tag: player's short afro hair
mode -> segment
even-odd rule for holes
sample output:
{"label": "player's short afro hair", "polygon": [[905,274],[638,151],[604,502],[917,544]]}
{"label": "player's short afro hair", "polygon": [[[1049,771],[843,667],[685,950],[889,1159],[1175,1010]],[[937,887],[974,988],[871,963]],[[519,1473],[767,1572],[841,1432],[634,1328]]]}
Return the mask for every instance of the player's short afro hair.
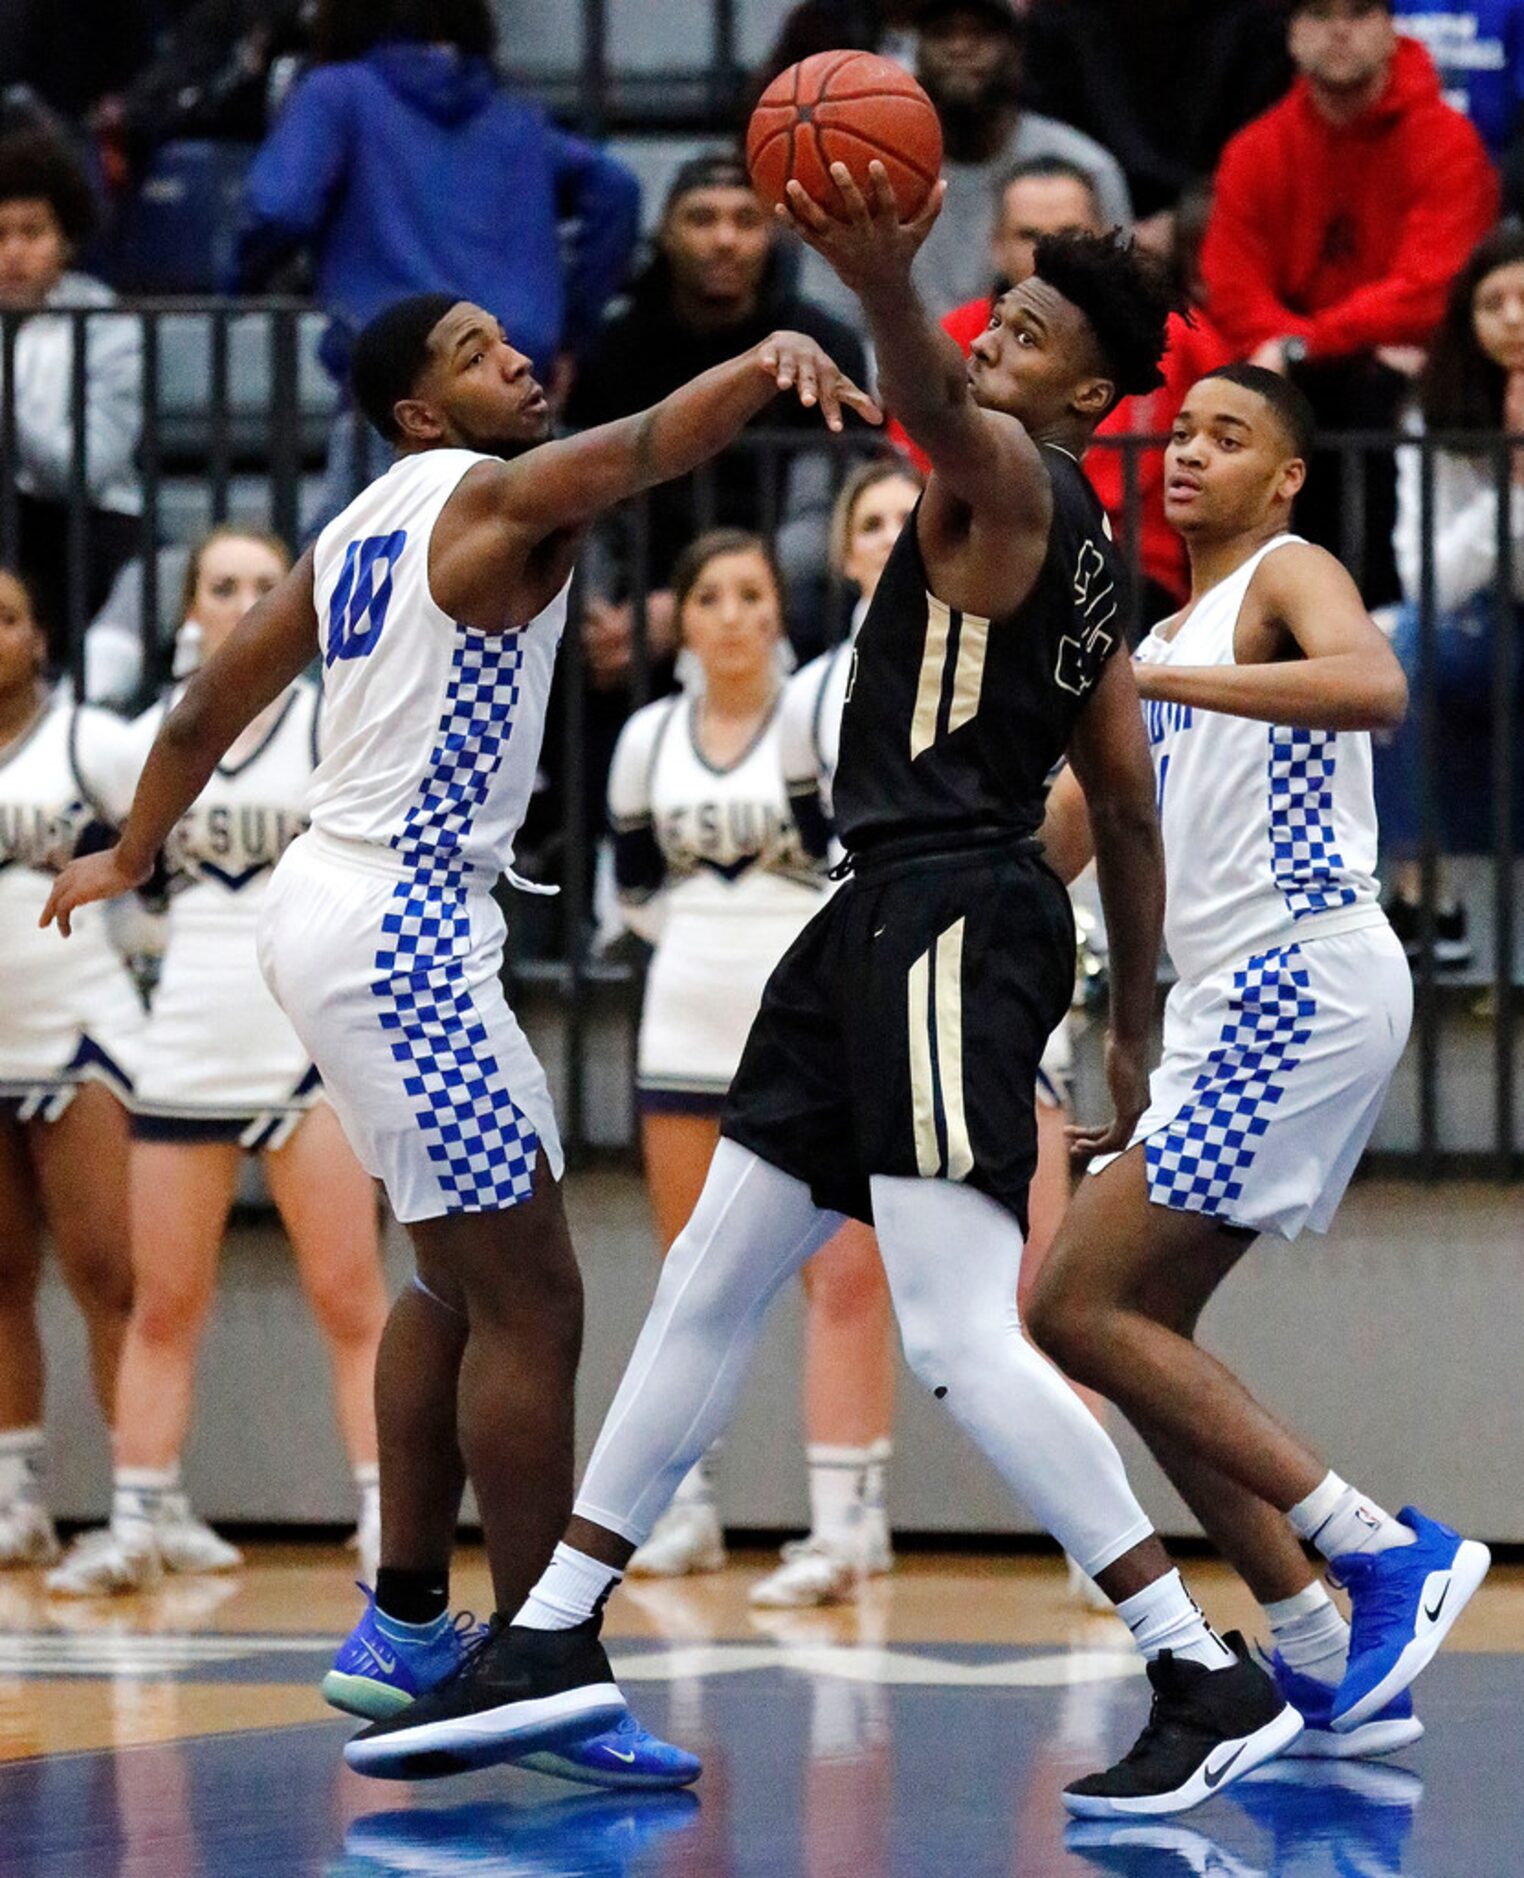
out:
{"label": "player's short afro hair", "polygon": [[1086,315],[1116,389],[1114,404],[1126,396],[1150,393],[1165,382],[1159,366],[1167,347],[1169,315],[1185,308],[1168,270],[1118,231],[1103,235],[1069,232],[1041,237],[1035,245],[1034,273]]}
{"label": "player's short afro hair", "polygon": [[443,317],[458,303],[458,296],[441,293],[423,293],[395,302],[371,319],[356,338],[349,376],[355,402],[382,437],[392,444],[401,437],[395,415],[395,404],[411,396],[427,363],[430,336]]}
{"label": "player's short afro hair", "polygon": [[1237,385],[1259,396],[1272,410],[1283,430],[1295,456],[1305,461],[1312,451],[1316,434],[1316,417],[1311,403],[1301,388],[1277,372],[1246,362],[1235,362],[1223,365],[1203,375],[1206,380],[1217,379]]}

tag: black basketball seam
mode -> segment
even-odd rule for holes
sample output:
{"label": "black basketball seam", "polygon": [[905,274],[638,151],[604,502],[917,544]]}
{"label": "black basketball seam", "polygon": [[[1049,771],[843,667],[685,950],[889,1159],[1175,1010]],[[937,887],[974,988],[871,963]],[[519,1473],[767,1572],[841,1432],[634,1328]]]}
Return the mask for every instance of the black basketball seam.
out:
{"label": "black basketball seam", "polygon": [[860,133],[849,129],[843,125],[828,123],[823,126],[816,126],[817,143],[823,159],[825,147],[818,142],[823,131],[831,131],[834,135],[851,140],[883,162],[887,156],[917,176],[930,187],[934,187],[938,179],[938,173],[929,173],[920,165],[898,151],[888,151],[871,142]]}

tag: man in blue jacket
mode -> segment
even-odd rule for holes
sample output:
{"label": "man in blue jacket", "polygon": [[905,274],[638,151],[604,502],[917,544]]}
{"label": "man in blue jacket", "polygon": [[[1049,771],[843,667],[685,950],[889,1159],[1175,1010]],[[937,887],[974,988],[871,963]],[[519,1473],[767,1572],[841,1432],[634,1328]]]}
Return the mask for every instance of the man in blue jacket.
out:
{"label": "man in blue jacket", "polygon": [[[252,289],[298,249],[310,253],[317,301],[331,317],[321,353],[330,374],[343,383],[353,336],[383,307],[418,291],[444,291],[491,309],[552,391],[568,380],[571,357],[597,329],[604,306],[624,281],[638,233],[639,189],[634,175],[595,146],[559,131],[538,107],[507,95],[491,66],[496,26],[487,0],[320,0],[314,35],[316,64],[295,87],[251,168],[238,250],[238,287]],[[386,464],[378,438],[368,456],[355,448],[364,432],[346,409],[334,427],[320,525]],[[577,226],[569,260],[563,258],[561,231],[567,221]]]}

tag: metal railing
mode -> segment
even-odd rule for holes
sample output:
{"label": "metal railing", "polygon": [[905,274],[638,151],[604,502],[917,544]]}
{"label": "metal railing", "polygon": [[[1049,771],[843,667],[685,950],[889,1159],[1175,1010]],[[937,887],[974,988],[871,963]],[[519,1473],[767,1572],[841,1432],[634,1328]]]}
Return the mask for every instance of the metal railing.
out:
{"label": "metal railing", "polygon": [[[143,673],[163,674],[168,593],[161,590],[159,547],[228,518],[266,525],[296,546],[317,483],[332,420],[333,393],[314,364],[312,310],[289,300],[205,301],[134,302],[61,313],[74,338],[67,401],[73,440],[65,486],[54,495],[67,511],[63,664],[83,689],[91,578],[88,330],[97,318],[131,322],[138,336],[142,411],[136,461]],[[1479,451],[1477,438],[1370,432],[1327,437],[1319,447],[1337,453],[1346,501],[1341,558],[1359,580],[1365,548],[1362,497],[1367,460],[1390,463],[1394,451],[1420,452],[1423,536],[1413,708],[1419,721],[1420,861],[1424,936],[1416,966],[1414,1127],[1403,1160],[1423,1175],[1479,1170],[1510,1180],[1521,1170],[1516,1069],[1519,970],[1514,868],[1519,813],[1514,798],[1520,669],[1515,634],[1512,449],[1502,436],[1481,440],[1498,496],[1490,709],[1490,950],[1485,977],[1450,978],[1435,962],[1433,939],[1441,854],[1440,813],[1446,766],[1437,678],[1440,619],[1434,550],[1435,464],[1441,450]],[[549,987],[566,1001],[568,1142],[581,1139],[588,988],[618,973],[590,958],[590,903],[599,816],[586,769],[588,697],[580,636],[569,632],[546,749],[559,753],[560,799],[543,855],[563,886],[560,929],[514,961],[515,972]],[[745,436],[732,454],[755,465],[755,524],[773,537],[788,519],[788,476],[806,459],[822,472],[815,495],[819,538],[831,494],[873,438],[759,430]],[[1451,1021],[1474,1010],[1478,998],[1490,1001],[1488,1147],[1457,1149],[1446,1125],[1445,1050]],[[655,669],[646,614],[652,583],[652,497],[645,497],[622,512],[621,578],[635,617],[629,708],[650,697]],[[27,458],[16,398],[0,394],[0,563],[16,563]],[[1124,500],[1118,533],[1137,567],[1145,458],[1160,438],[1100,439],[1097,448],[1122,452]],[[723,508],[720,473],[709,465],[688,484],[692,533],[713,522]],[[13,387],[25,320],[0,314],[0,387]],[[828,622],[844,617],[839,588],[825,583],[820,594]],[[1466,1100],[1480,1094],[1471,1075]]]}

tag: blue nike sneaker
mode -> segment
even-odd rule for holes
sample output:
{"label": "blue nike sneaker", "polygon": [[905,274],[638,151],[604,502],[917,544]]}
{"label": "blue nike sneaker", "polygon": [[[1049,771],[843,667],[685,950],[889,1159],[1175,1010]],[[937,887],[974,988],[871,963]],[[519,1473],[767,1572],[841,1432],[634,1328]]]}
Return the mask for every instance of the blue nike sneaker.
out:
{"label": "blue nike sneaker", "polygon": [[1303,1717],[1304,1731],[1283,1751],[1284,1759],[1353,1759],[1376,1758],[1396,1752],[1418,1740],[1424,1733],[1423,1723],[1415,1716],[1410,1692],[1404,1689],[1372,1719],[1342,1733],[1333,1731],[1331,1719],[1337,1689],[1292,1669],[1278,1651],[1269,1660],[1270,1670],[1281,1693]]}
{"label": "blue nike sneaker", "polygon": [[1375,1717],[1426,1668],[1491,1567],[1489,1550],[1406,1506],[1395,1517],[1416,1534],[1413,1543],[1376,1552],[1345,1555],[1331,1562],[1331,1577],[1348,1592],[1351,1602],[1350,1664],[1332,1705],[1331,1727],[1343,1734]]}
{"label": "blue nike sneaker", "polygon": [[519,1878],[624,1878],[638,1860],[641,1871],[650,1869],[646,1856],[661,1842],[680,1838],[695,1825],[701,1806],[695,1795],[672,1793],[646,1796],[583,1795],[531,1806],[479,1802],[440,1810],[421,1805],[357,1818],[345,1832],[346,1869],[392,1878],[402,1873],[457,1878],[476,1872]]}
{"label": "blue nike sneaker", "polygon": [[561,1743],[559,1747],[531,1752],[516,1760],[515,1765],[571,1781],[607,1788],[679,1788],[692,1784],[702,1772],[702,1763],[698,1756],[660,1739],[644,1728],[633,1714],[627,1712],[615,1726],[581,1739]]}
{"label": "blue nike sneaker", "polygon": [[468,1642],[484,1630],[470,1613],[444,1614],[428,1628],[399,1622],[378,1611],[372,1589],[360,1583],[367,1602],[364,1615],[340,1647],[332,1667],[322,1680],[321,1693],[332,1707],[365,1720],[376,1721],[393,1716],[455,1672],[464,1660]]}
{"label": "blue nike sneaker", "polygon": [[1328,1859],[1341,1878],[1399,1878],[1407,1871],[1406,1854],[1423,1792],[1423,1780],[1408,1769],[1369,1761],[1294,1762],[1284,1757],[1255,1771],[1231,1789],[1231,1798],[1272,1841],[1271,1870],[1276,1873],[1321,1869]]}

